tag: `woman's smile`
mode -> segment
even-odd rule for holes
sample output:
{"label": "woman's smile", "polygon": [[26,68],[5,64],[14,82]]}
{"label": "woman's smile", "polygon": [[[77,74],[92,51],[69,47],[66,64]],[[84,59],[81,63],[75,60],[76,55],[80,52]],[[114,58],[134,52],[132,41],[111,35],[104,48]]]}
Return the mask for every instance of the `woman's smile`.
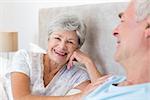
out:
{"label": "woman's smile", "polygon": [[55,49],[53,49],[54,53],[59,56],[62,57],[66,57],[67,55],[68,54],[64,51],[59,50]]}

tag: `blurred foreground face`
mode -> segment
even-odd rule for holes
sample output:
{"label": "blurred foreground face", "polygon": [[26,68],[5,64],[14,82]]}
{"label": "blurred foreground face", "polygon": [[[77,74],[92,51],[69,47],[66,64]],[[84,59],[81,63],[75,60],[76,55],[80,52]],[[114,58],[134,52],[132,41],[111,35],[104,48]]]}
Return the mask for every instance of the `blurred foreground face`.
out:
{"label": "blurred foreground face", "polygon": [[144,21],[137,22],[136,16],[135,5],[135,1],[132,1],[128,7],[120,16],[120,23],[115,29],[113,34],[117,39],[117,44],[115,56],[116,61],[121,62],[125,61],[126,60],[130,60],[134,58],[135,56],[140,55],[141,52],[146,49],[145,46],[144,36],[144,32],[146,24],[146,22]]}

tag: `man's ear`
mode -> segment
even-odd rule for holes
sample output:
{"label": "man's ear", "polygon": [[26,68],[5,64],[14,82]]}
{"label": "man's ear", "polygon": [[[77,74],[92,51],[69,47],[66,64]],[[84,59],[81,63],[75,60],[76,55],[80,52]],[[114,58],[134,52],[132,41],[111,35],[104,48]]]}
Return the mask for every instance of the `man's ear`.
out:
{"label": "man's ear", "polygon": [[146,38],[150,38],[150,16],[149,16],[146,21],[147,21],[147,25],[145,29],[145,36]]}

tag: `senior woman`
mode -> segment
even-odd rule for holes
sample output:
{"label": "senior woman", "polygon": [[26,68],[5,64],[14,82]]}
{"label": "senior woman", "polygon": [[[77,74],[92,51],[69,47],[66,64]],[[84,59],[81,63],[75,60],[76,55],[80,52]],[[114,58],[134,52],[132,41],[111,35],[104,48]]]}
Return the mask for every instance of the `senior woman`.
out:
{"label": "senior woman", "polygon": [[[91,82],[95,82],[94,81],[101,76],[96,67],[94,63],[88,55],[79,50],[85,41],[86,27],[82,20],[77,17],[78,16],[72,15],[64,15],[62,16],[57,17],[52,21],[50,23],[48,41],[48,48],[47,53],[43,54],[44,53],[36,53],[30,52],[23,50],[18,51],[14,57],[12,63],[11,68],[8,73],[7,76],[11,81],[11,86],[6,90],[10,91],[8,92],[9,100],[56,100],[60,99],[67,100],[77,100],[81,99],[83,92],[84,88]],[[81,92],[76,94],[65,96],[73,90],[73,88]],[[86,70],[83,69],[81,65],[85,66]],[[82,64],[80,64],[74,63],[74,61],[75,61]]]}

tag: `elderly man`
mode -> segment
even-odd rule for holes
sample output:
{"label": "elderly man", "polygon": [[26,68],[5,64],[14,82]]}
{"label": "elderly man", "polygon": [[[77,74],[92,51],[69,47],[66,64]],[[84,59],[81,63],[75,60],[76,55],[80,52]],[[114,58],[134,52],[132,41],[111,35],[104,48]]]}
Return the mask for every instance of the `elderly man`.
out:
{"label": "elderly man", "polygon": [[86,96],[85,96],[84,100],[150,100],[150,0],[132,0],[128,7],[123,13],[119,14],[120,19],[120,23],[115,29],[113,33],[113,34],[117,39],[117,49],[115,55],[115,60],[121,64],[122,65],[123,65],[126,71],[126,77],[118,76],[113,76],[111,77],[92,92]]}

